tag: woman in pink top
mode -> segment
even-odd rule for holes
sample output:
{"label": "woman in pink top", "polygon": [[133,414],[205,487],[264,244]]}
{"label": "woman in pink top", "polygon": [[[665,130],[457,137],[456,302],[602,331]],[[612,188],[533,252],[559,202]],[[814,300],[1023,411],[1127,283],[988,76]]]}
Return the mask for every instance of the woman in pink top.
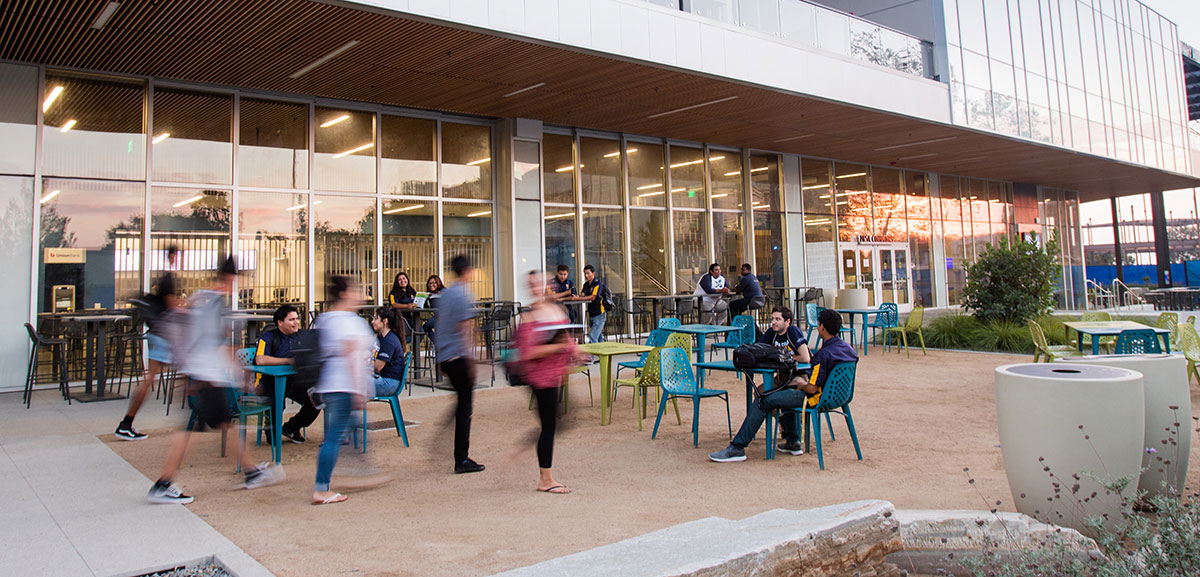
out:
{"label": "woman in pink top", "polygon": [[531,309],[521,315],[521,322],[516,335],[520,372],[519,377],[532,387],[537,402],[541,431],[537,443],[537,455],[539,463],[539,478],[538,491],[559,494],[571,493],[569,488],[553,479],[552,472],[553,441],[557,422],[558,390],[576,354],[576,346],[565,330],[554,327],[569,323],[565,310],[559,305],[548,300],[545,295],[543,274],[533,271],[528,278],[531,293],[540,296]]}

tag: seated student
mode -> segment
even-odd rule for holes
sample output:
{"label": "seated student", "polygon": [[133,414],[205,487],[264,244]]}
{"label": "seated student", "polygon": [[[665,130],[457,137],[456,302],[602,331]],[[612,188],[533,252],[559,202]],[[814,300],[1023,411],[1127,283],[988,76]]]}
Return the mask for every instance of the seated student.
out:
{"label": "seated student", "polygon": [[711,295],[700,298],[701,321],[709,324],[722,325],[728,324],[729,304],[721,296],[730,293],[726,279],[722,274],[722,267],[716,263],[712,263],[709,268],[707,273],[701,277],[694,292],[695,295]]}
{"label": "seated student", "polygon": [[372,316],[371,325],[377,335],[373,357],[375,396],[380,397],[395,395],[399,390],[405,369],[404,327],[402,323],[396,328],[396,313],[391,307],[379,307]]}
{"label": "seated student", "polygon": [[407,329],[412,330],[414,327],[413,321],[414,317],[413,309],[417,308],[415,301],[417,294],[416,290],[411,284],[408,275],[404,272],[400,272],[395,275],[393,284],[388,296],[388,305],[399,311],[403,311],[401,314]]}
{"label": "seated student", "polygon": [[[794,317],[792,311],[787,307],[782,306],[773,308],[771,316],[771,330],[763,333],[756,342],[770,344],[780,349],[787,349],[793,356],[797,363],[809,364],[811,355],[807,342],[801,330],[793,324]],[[798,380],[806,380],[809,376],[798,372],[789,384],[799,386]]]}
{"label": "seated student", "polygon": [[[285,304],[278,308],[273,315],[276,328],[261,334],[259,338],[254,360],[255,365],[292,365],[294,353],[292,349],[298,341],[300,322],[297,310],[293,306]],[[282,425],[282,433],[284,438],[294,443],[303,443],[307,442],[300,430],[311,425],[319,414],[319,410],[313,404],[307,390],[288,381],[284,396],[300,404],[300,410],[292,418]],[[258,394],[274,399],[275,389],[274,377],[260,374],[257,387]],[[270,428],[265,430],[269,439]]]}
{"label": "seated student", "polygon": [[752,300],[764,296],[757,277],[752,272],[752,268],[749,263],[741,264],[739,282],[734,291],[741,296],[729,304],[729,311],[730,315],[735,316],[739,315],[746,311],[750,306]]}
{"label": "seated student", "polygon": [[[431,275],[427,280],[427,297],[423,308],[431,309],[435,309],[441,292],[445,289],[445,285],[438,275]],[[422,328],[431,342],[436,342],[434,333],[436,325],[434,318],[430,317],[422,324]]]}
{"label": "seated student", "polygon": [[[717,462],[729,462],[746,461],[745,448],[752,440],[768,414],[775,409],[791,409],[816,406],[819,402],[820,394],[832,368],[842,362],[855,362],[859,359],[853,348],[838,337],[842,324],[842,318],[835,310],[822,310],[818,318],[818,330],[823,342],[822,346],[811,358],[812,369],[808,381],[800,380],[798,388],[781,390],[761,398],[751,405],[746,418],[732,442],[727,448],[709,455],[710,460]],[[799,439],[797,421],[794,413],[780,421],[786,443],[778,447],[782,451],[795,455],[804,454]]]}

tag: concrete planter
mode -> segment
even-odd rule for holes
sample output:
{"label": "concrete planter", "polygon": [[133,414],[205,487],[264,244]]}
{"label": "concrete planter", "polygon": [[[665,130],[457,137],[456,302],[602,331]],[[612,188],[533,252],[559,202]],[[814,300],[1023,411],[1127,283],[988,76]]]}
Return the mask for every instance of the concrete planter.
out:
{"label": "concrete planter", "polygon": [[[1096,515],[1118,522],[1136,492],[1144,447],[1145,421],[1143,376],[1128,369],[1081,364],[1020,364],[997,367],[995,374],[999,436],[1008,480],[1017,510],[1038,520],[1075,529],[1094,537],[1084,521]],[[1132,480],[1121,495],[1106,490],[1101,483],[1126,477]]]}
{"label": "concrete planter", "polygon": [[1135,371],[1144,375],[1145,432],[1144,437],[1146,450],[1142,454],[1142,472],[1138,488],[1150,495],[1160,494],[1178,497],[1185,485],[1188,468],[1191,442],[1191,403],[1186,358],[1174,355],[1102,355],[1064,359],[1068,362],[1121,368]]}

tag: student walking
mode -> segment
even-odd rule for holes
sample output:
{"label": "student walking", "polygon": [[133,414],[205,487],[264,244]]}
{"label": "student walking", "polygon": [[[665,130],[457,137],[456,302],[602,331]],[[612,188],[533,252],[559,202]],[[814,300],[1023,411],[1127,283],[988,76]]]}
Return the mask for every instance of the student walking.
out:
{"label": "student walking", "polygon": [[172,271],[176,267],[178,259],[178,249],[174,244],[167,248],[167,270],[158,280],[152,293],[154,302],[146,303],[146,309],[155,313],[144,317],[148,330],[145,338],[148,359],[146,375],[131,396],[127,412],[115,431],[115,435],[118,439],[131,441],[145,439],[147,435],[136,430],[133,426],[133,422],[155,380],[164,368],[172,363],[172,359],[167,337],[175,310],[181,303],[178,293],[176,278]]}
{"label": "student walking", "polygon": [[445,374],[457,393],[457,405],[455,413],[454,452],[454,473],[459,474],[483,471],[485,467],[469,458],[470,427],[472,415],[473,391],[475,383],[474,360],[475,327],[474,296],[469,287],[474,271],[468,256],[460,254],[451,259],[451,268],[457,278],[455,283],[441,291],[436,316],[436,333],[435,348],[440,370]]}

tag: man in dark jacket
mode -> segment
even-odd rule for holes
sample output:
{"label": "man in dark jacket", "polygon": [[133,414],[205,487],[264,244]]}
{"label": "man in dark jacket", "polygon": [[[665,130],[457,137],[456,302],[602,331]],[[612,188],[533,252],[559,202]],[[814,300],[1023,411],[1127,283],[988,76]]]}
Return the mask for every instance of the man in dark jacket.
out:
{"label": "man in dark jacket", "polygon": [[[254,364],[259,365],[292,365],[294,355],[293,348],[298,341],[300,325],[298,311],[290,305],[285,304],[277,309],[273,316],[277,328],[260,335],[255,353]],[[313,404],[307,391],[289,382],[284,393],[286,398],[293,400],[300,405],[300,410],[282,426],[282,437],[294,443],[305,443],[306,439],[300,430],[311,425],[319,415],[319,411]],[[274,377],[267,375],[258,375],[260,378],[257,389],[260,394],[274,399],[275,391]],[[264,431],[269,439],[271,428],[267,427]]]}

